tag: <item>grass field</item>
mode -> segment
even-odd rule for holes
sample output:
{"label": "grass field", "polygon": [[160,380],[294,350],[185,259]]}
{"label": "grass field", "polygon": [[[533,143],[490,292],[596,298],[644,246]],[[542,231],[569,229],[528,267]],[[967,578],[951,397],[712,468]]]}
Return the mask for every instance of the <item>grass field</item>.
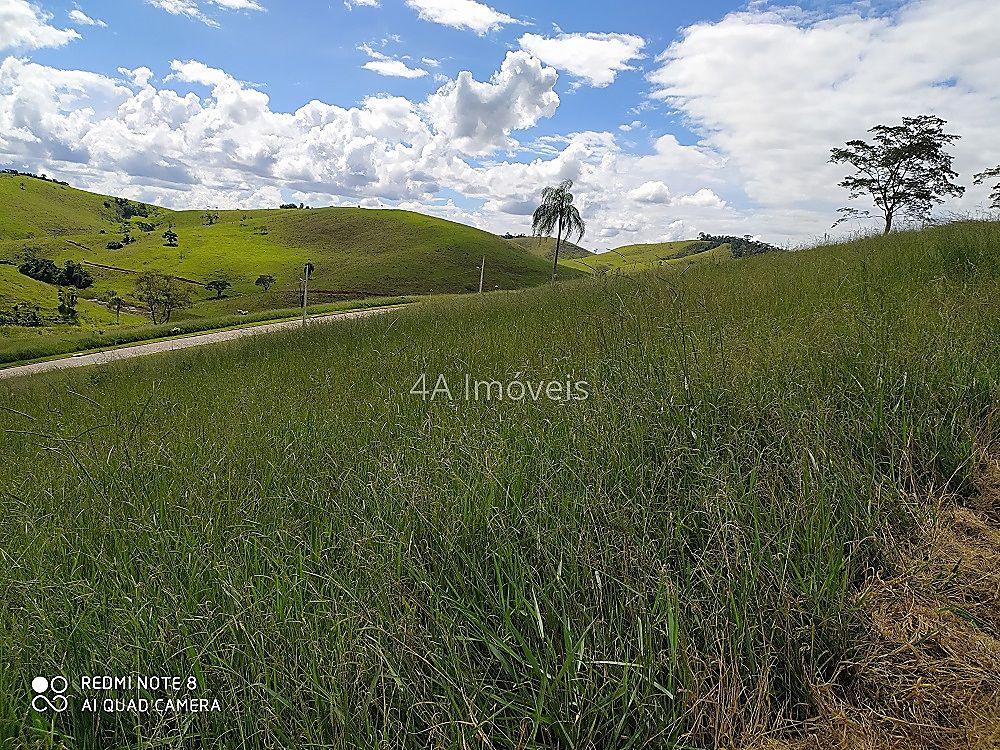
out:
{"label": "grass field", "polygon": [[[886,737],[871,747],[927,748],[906,734],[961,721],[934,701],[958,694],[936,673],[921,673],[910,656],[942,652],[933,627],[897,643],[876,638],[866,590],[897,578],[942,498],[969,502],[987,492],[983,470],[998,447],[997,398],[1000,385],[1000,225],[972,222],[813,250],[567,282],[554,287],[426,303],[399,314],[88,370],[42,376],[0,385],[0,512],[0,735],[8,747],[68,748],[672,748],[761,747],[769,735],[792,747],[810,721],[836,704],[841,740],[849,728],[846,706],[865,704]],[[28,708],[33,674],[191,674],[224,711],[186,715],[87,714],[75,706],[48,724]],[[466,373],[475,380],[511,382],[587,381],[587,400],[427,400],[409,393],[421,375],[459,387]],[[997,602],[988,593],[955,606],[980,651],[995,637]],[[872,672],[857,667],[871,650],[887,654]],[[996,679],[986,671],[977,689],[996,696]],[[957,563],[941,579],[952,588],[963,572]]]}
{"label": "grass field", "polygon": [[666,243],[631,245],[593,255],[571,258],[559,263],[567,268],[592,273],[624,272],[633,273],[658,268],[681,265],[688,266],[694,263],[716,263],[725,261],[731,255],[727,246],[705,252],[701,249],[702,243],[696,241],[686,240]]}
{"label": "grass field", "polygon": [[[104,307],[92,302],[112,290],[132,304],[136,273],[153,270],[187,279],[194,294],[194,305],[177,313],[176,321],[229,318],[242,310],[255,315],[295,307],[299,299],[299,280],[307,260],[317,267],[311,287],[311,301],[322,304],[374,298],[471,292],[478,290],[481,264],[485,256],[487,289],[516,289],[548,282],[552,271],[543,258],[491,234],[470,227],[406,211],[341,208],[212,212],[211,225],[204,210],[176,212],[152,206],[148,217],[133,217],[127,222],[136,241],[120,249],[108,249],[108,243],[122,240],[122,224],[112,199],[34,178],[0,173],[0,264],[0,292],[0,308],[24,301],[37,305],[51,318],[57,306],[57,288],[18,276],[16,269],[28,250],[62,264],[67,260],[85,262],[96,283],[82,292],[78,324],[51,326],[35,332],[0,327],[0,354],[7,362],[28,357],[42,338],[50,351],[71,351],[74,342],[95,337],[134,336],[134,331],[152,325],[134,310],[117,324]],[[200,285],[221,277],[233,284],[221,300]],[[254,283],[262,274],[276,277],[276,284],[266,293]],[[171,226],[179,237],[179,247],[167,247],[162,235]],[[32,341],[32,351],[22,350],[21,341]]]}

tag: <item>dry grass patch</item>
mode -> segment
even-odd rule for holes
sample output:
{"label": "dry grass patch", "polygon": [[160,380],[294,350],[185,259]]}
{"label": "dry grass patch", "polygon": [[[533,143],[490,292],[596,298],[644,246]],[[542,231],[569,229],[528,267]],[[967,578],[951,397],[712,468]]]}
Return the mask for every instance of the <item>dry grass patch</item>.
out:
{"label": "dry grass patch", "polygon": [[943,505],[921,541],[906,558],[901,574],[891,579],[878,577],[871,581],[858,599],[868,618],[866,643],[856,660],[843,664],[839,681],[817,688],[817,701],[821,710],[806,739],[772,746],[792,750],[821,749],[866,750],[989,750],[1000,747],[1000,529],[997,512],[1000,507],[1000,460],[983,461],[978,496],[968,503]]}

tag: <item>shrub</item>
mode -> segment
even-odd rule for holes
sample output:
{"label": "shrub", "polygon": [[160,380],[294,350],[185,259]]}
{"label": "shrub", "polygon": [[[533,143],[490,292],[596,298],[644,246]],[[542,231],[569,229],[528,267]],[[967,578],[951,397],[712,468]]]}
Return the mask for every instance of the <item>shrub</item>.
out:
{"label": "shrub", "polygon": [[51,259],[34,257],[33,256],[26,259],[24,263],[18,269],[20,273],[41,282],[59,286],[70,286],[80,289],[89,288],[94,283],[91,275],[81,264],[71,260],[67,261],[61,270]]}

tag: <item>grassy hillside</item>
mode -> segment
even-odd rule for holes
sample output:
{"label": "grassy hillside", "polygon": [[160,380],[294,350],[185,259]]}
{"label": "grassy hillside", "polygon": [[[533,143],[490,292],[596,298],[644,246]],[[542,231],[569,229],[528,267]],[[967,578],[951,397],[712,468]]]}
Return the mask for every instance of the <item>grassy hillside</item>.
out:
{"label": "grassy hillside", "polygon": [[[515,237],[506,241],[517,247],[552,262],[554,255],[556,242],[554,238],[548,237]],[[593,256],[591,252],[580,246],[568,241],[563,241],[560,250],[560,260]]]}
{"label": "grassy hillside", "polygon": [[82,234],[98,231],[111,226],[112,212],[104,207],[107,197],[86,192],[53,182],[22,176],[0,173],[0,242]]}
{"label": "grassy hillside", "polygon": [[[1000,375],[1000,226],[968,223],[813,250],[634,275],[583,279],[546,288],[436,302],[382,318],[0,384],[7,429],[0,431],[0,592],[0,738],[15,746],[89,748],[314,747],[450,748],[971,747],[967,708],[997,701],[999,579],[986,521],[973,522],[972,508],[997,508]],[[202,695],[220,697],[223,712],[172,716],[83,713],[77,703],[50,724],[25,708],[32,675],[84,673],[197,675]],[[511,383],[562,383],[586,380],[587,400],[517,399]],[[938,528],[957,499],[965,510],[962,545],[924,547],[925,531]],[[506,385],[504,399],[463,399],[464,376]],[[432,387],[444,375],[456,398],[428,401],[410,392],[424,374]]]}
{"label": "grassy hillside", "polygon": [[[469,292],[478,290],[481,260],[485,257],[487,289],[517,289],[546,282],[552,273],[544,260],[493,235],[459,224],[405,211],[343,208],[211,212],[174,211],[153,207],[126,221],[135,242],[119,249],[108,249],[109,243],[123,240],[123,217],[114,200],[37,179],[0,174],[0,260],[19,265],[27,251],[55,260],[61,266],[67,259],[85,263],[96,280],[92,287],[80,292],[83,299],[97,299],[112,290],[137,307],[132,297],[136,275],[146,270],[182,277],[194,293],[194,305],[175,316],[180,321],[292,308],[299,304],[299,280],[307,260],[317,266],[309,298],[318,304],[383,297]],[[56,306],[56,288],[44,285],[14,289],[9,272],[0,277],[0,297],[24,294],[42,308]],[[80,326],[89,333],[106,328],[107,321],[82,307]],[[200,285],[222,277],[232,284],[220,301]],[[63,328],[45,331],[56,340],[55,349],[80,332]],[[254,283],[262,274],[276,277],[276,284],[266,293]],[[163,235],[171,227],[179,237],[179,247],[167,247]]]}
{"label": "grassy hillside", "polygon": [[630,245],[591,256],[584,259],[567,260],[563,265],[575,270],[594,272],[636,272],[683,263],[687,266],[693,262],[720,262],[729,257],[728,247],[719,248],[706,252],[702,250],[703,244],[697,241],[687,240],[667,243]]}

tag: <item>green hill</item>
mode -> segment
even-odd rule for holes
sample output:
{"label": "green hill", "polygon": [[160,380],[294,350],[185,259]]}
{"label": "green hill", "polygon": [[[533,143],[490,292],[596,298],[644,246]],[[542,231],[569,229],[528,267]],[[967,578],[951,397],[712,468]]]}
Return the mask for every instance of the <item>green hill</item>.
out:
{"label": "green hill", "polygon": [[595,272],[632,272],[676,264],[680,262],[690,263],[697,256],[698,261],[714,261],[719,262],[729,257],[728,247],[705,251],[705,243],[695,240],[684,240],[666,243],[629,245],[598,254],[589,254],[590,257],[569,259],[560,264],[576,270]]}
{"label": "green hill", "polygon": [[[175,211],[90,193],[54,182],[4,173],[0,177],[0,262],[18,266],[28,254],[49,258],[60,266],[69,260],[83,263],[94,278],[94,285],[79,292],[83,301],[94,300],[114,290],[129,306],[140,307],[133,297],[136,275],[149,270],[181,278],[193,293],[193,305],[177,313],[174,320],[207,319],[236,314],[254,314],[297,307],[300,303],[299,280],[306,261],[317,267],[310,288],[310,303],[319,304],[410,295],[464,293],[478,290],[481,261],[486,258],[485,288],[510,290],[546,283],[552,274],[547,262],[528,250],[472,227],[408,211],[340,208],[228,211]],[[46,284],[29,284],[6,271],[0,278],[0,301],[7,297],[53,310],[57,304],[57,288]],[[81,303],[78,328],[102,327],[108,322]],[[215,279],[225,279],[231,285],[221,300],[202,286]],[[277,279],[267,293],[254,283],[263,274]],[[163,235],[169,229],[178,235],[177,247],[168,247]],[[134,242],[122,246],[127,230]]]}
{"label": "green hill", "polygon": [[[553,259],[556,242],[554,238],[548,237],[539,237],[521,236],[506,239],[510,244],[550,261]],[[568,241],[563,241],[560,250],[560,262],[564,259],[585,258],[595,255],[581,246]]]}

